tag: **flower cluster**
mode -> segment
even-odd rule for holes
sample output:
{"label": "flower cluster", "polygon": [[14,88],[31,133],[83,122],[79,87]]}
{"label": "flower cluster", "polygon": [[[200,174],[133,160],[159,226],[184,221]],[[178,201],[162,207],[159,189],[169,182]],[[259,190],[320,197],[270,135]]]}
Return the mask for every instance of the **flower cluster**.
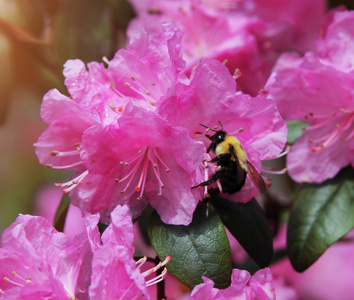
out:
{"label": "flower cluster", "polygon": [[188,70],[192,70],[201,57],[209,57],[226,63],[231,72],[236,72],[238,88],[250,94],[255,95],[262,89],[277,59],[282,52],[292,48],[301,51],[305,51],[314,47],[313,39],[325,10],[325,1],[321,0],[309,1],[291,1],[268,0],[264,1],[254,0],[233,1],[227,0],[220,1],[204,0],[186,0],[180,1],[166,0],[156,1],[152,0],[146,1],[130,0],[137,14],[136,18],[131,21],[127,32],[129,37],[133,38],[141,34],[141,28],[148,28],[148,30],[156,33],[160,31],[160,24],[164,22],[174,22],[183,32],[182,47],[183,57],[186,61]]}
{"label": "flower cluster", "polygon": [[354,13],[346,11],[333,11],[327,17],[323,25],[321,34],[316,37],[317,47],[313,52],[306,52],[304,56],[294,53],[286,53],[281,56],[265,88],[269,91],[269,97],[276,101],[280,111],[285,120],[300,120],[308,123],[310,127],[304,127],[304,134],[295,143],[287,156],[287,166],[291,177],[297,181],[321,182],[336,175],[341,168],[350,164],[354,166],[354,66],[352,51],[353,47],[354,34],[352,29],[354,25]]}
{"label": "flower cluster", "polygon": [[[256,198],[260,189],[254,179],[262,170],[262,161],[287,154],[286,169],[294,181],[319,183],[336,175],[343,167],[354,164],[354,30],[354,12],[338,8],[325,15],[326,1],[238,0],[149,0],[145,1],[129,0],[136,12],[127,29],[127,47],[117,51],[113,58],[86,64],[78,59],[66,61],[63,72],[68,95],[52,89],[44,96],[40,116],[48,126],[34,145],[40,164],[52,169],[74,171],[71,180],[54,184],[70,197],[70,202],[82,215],[79,234],[70,231],[70,221],[66,223],[65,233],[59,232],[43,217],[21,215],[3,232],[0,253],[0,299],[152,299],[154,294],[149,287],[158,284],[167,277],[167,270],[191,288],[183,299],[254,299],[272,300],[276,298],[276,288],[289,299],[303,296],[285,283],[281,268],[268,267],[273,255],[272,232]],[[246,270],[233,269],[231,261],[238,265],[239,255],[232,256],[225,226],[261,268],[252,275]],[[143,227],[151,243],[143,250],[155,251],[161,259],[135,256],[134,239],[139,239],[133,229],[133,221],[151,210],[150,223],[146,225],[144,218],[140,218],[138,225]],[[182,235],[196,250],[200,264],[191,262],[184,252],[176,259],[171,253]],[[286,152],[287,128],[285,121],[296,120],[304,122],[302,135]],[[228,184],[240,183],[240,191],[232,193],[222,186],[222,179]],[[181,278],[189,264],[196,269],[193,280]],[[228,284],[218,281],[220,274],[230,280]],[[158,288],[159,299],[166,298]],[[215,241],[216,234],[226,236]]]}
{"label": "flower cluster", "polygon": [[[202,123],[212,127],[221,121],[225,130],[232,132],[242,131],[237,136],[246,150],[249,161],[260,171],[262,159],[280,154],[286,141],[286,126],[273,102],[261,94],[255,97],[236,92],[236,82],[225,66],[215,60],[203,59],[188,78],[180,52],[181,32],[172,25],[163,25],[163,33],[156,35],[142,33],[139,38],[133,40],[128,50],[119,50],[113,59],[107,62],[109,68],[97,63],[90,63],[88,72],[81,61],[68,61],[65,66],[66,84],[71,95],[67,97],[54,90],[47,93],[42,104],[42,118],[50,125],[36,144],[36,152],[42,164],[55,169],[66,169],[78,171],[73,179],[60,185],[70,194],[73,204],[81,208],[84,213],[100,213],[102,221],[108,223],[110,212],[118,205],[128,204],[132,217],[137,217],[149,202],[165,223],[186,225],[190,223],[197,204],[203,197],[203,189],[191,190],[193,186],[205,180],[204,163],[208,141],[199,133]],[[244,189],[233,198],[244,203],[257,194],[257,190],[248,178]]]}
{"label": "flower cluster", "polygon": [[170,259],[169,257],[152,269],[142,272],[140,270],[146,258],[143,258],[136,262],[133,258],[133,225],[126,206],[119,206],[111,213],[111,223],[101,237],[97,227],[99,215],[89,215],[86,219],[86,230],[75,237],[73,243],[69,243],[65,234],[56,231],[45,218],[26,215],[20,215],[14,223],[4,231],[2,238],[2,247],[0,251],[0,299],[110,299],[150,299],[147,286],[155,284],[165,276],[166,270],[160,275],[146,281],[145,278],[164,266]]}

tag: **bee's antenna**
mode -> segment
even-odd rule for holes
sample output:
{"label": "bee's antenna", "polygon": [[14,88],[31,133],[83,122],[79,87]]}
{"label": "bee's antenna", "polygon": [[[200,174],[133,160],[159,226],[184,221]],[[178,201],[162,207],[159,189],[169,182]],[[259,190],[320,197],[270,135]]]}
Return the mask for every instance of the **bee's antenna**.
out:
{"label": "bee's antenna", "polygon": [[218,121],[219,125],[220,124],[222,131],[224,131],[223,126],[219,120]]}
{"label": "bee's antenna", "polygon": [[208,133],[208,131],[212,131],[217,132],[217,131],[213,129],[202,124],[199,124],[202,126],[206,128]]}

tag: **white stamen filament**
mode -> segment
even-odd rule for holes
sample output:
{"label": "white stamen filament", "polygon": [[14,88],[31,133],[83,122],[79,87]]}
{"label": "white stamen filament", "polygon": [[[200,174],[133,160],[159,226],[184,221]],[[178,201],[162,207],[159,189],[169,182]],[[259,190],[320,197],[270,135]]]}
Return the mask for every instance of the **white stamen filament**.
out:
{"label": "white stamen filament", "polygon": [[275,167],[268,167],[262,166],[262,170],[261,171],[265,173],[277,175],[279,175],[287,173],[287,168],[284,168],[280,170],[276,171],[277,168]]}
{"label": "white stamen filament", "polygon": [[63,189],[63,193],[65,193],[65,194],[69,192],[75,188],[89,173],[89,171],[87,170],[85,171],[75,178],[65,183],[59,183],[55,184],[56,186],[61,187],[69,187],[65,189]]}
{"label": "white stamen filament", "polygon": [[[335,121],[335,127],[324,135],[315,139],[311,138],[308,140],[315,145],[310,147],[312,152],[316,152],[324,148],[330,147],[335,144],[338,140],[347,141],[353,136],[354,113],[352,112],[348,113],[346,110],[346,112],[334,119],[334,121],[332,117],[333,124]],[[315,127],[317,124],[314,126],[307,127],[306,130],[309,128],[311,130],[319,127]]]}
{"label": "white stamen filament", "polygon": [[46,168],[47,167],[51,169],[61,170],[63,169],[65,170],[70,169],[72,168],[80,165],[84,163],[81,161],[71,164],[62,166],[55,166],[52,164],[46,164]]}
{"label": "white stamen filament", "polygon": [[162,281],[166,278],[167,274],[167,270],[165,267],[161,274],[154,278],[146,282],[146,286],[150,286],[158,283]]}
{"label": "white stamen filament", "polygon": [[78,147],[76,150],[72,151],[67,151],[63,152],[55,150],[52,150],[50,153],[51,156],[62,157],[68,156],[79,155],[80,153],[79,154],[80,149]]}
{"label": "white stamen filament", "polygon": [[159,164],[160,163],[167,168],[165,172],[170,172],[168,167],[158,154],[157,150],[154,148],[146,148],[142,151],[139,151],[139,154],[134,156],[126,162],[120,162],[120,165],[128,166],[135,162],[131,170],[122,178],[117,178],[113,179],[118,183],[128,180],[128,181],[121,193],[125,193],[125,192],[129,187],[138,171],[141,167],[141,173],[139,177],[138,182],[135,188],[135,191],[140,193],[137,199],[141,200],[143,196],[147,179],[148,174],[149,164],[150,163],[159,186],[158,189],[159,191],[157,195],[160,196],[162,195],[162,188],[165,186],[161,178],[161,174]]}

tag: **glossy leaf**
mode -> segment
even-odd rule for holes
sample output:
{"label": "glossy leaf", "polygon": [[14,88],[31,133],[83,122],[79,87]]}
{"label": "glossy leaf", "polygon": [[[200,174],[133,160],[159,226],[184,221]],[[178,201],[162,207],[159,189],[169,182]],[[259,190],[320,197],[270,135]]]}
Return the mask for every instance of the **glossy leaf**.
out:
{"label": "glossy leaf", "polygon": [[218,212],[223,222],[230,232],[237,240],[255,262],[262,268],[267,267],[271,262],[273,254],[273,242],[271,230],[262,209],[254,198],[246,203],[236,203],[221,197],[213,197],[211,201],[213,205]]}
{"label": "glossy leaf", "polygon": [[168,271],[184,284],[191,288],[203,282],[201,276],[206,276],[215,282],[215,287],[220,288],[224,288],[229,287],[230,283],[232,268],[231,263],[230,244],[224,226],[214,208],[209,204],[201,204],[197,208],[194,214],[192,223],[187,226],[177,225],[168,225],[162,222],[155,211],[152,215],[149,228],[149,234],[150,240],[156,252],[161,260],[164,260],[167,255],[171,256],[171,260],[167,266]]}
{"label": "glossy leaf", "polygon": [[354,172],[352,168],[347,168],[339,174],[336,178],[327,181],[320,185],[305,184],[298,194],[295,205],[290,214],[287,237],[287,247],[290,260],[295,270],[301,272],[305,270],[310,266],[334,243],[350,231],[354,226]]}

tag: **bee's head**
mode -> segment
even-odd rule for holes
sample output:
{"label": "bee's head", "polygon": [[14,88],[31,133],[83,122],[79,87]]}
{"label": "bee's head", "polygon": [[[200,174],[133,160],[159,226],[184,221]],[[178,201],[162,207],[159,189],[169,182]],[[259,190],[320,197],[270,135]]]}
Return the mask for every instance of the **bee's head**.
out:
{"label": "bee's head", "polygon": [[222,142],[225,138],[225,137],[227,134],[225,131],[221,130],[220,131],[216,131],[216,133],[215,134],[211,136],[212,135],[206,135],[208,134],[204,135],[213,142],[211,143],[215,143],[216,145]]}
{"label": "bee's head", "polygon": [[217,146],[217,145],[223,141],[224,141],[225,137],[227,134],[223,129],[223,128],[222,124],[218,121],[221,127],[221,130],[217,130],[218,126],[214,127],[214,129],[201,124],[199,124],[207,129],[207,131],[205,132],[213,131],[216,133],[212,135],[206,134],[205,135],[210,141],[211,139],[211,143],[208,148],[207,152],[208,152],[212,149],[214,152]]}

